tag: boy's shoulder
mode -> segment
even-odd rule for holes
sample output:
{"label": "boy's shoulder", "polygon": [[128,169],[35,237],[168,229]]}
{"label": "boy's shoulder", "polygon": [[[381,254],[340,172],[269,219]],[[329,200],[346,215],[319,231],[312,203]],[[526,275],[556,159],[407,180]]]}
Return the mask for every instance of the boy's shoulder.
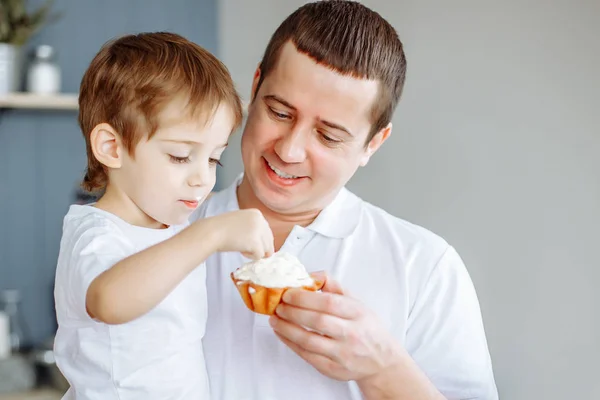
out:
{"label": "boy's shoulder", "polygon": [[117,223],[111,218],[109,213],[90,205],[71,205],[63,220],[63,232],[67,227],[81,232],[93,228],[103,228],[109,230],[119,230]]}
{"label": "boy's shoulder", "polygon": [[62,239],[62,243],[71,242],[73,246],[77,242],[85,238],[89,241],[101,237],[106,240],[114,239],[120,242],[127,241],[126,236],[121,228],[115,218],[111,218],[111,214],[95,207],[88,205],[71,205],[63,220]]}

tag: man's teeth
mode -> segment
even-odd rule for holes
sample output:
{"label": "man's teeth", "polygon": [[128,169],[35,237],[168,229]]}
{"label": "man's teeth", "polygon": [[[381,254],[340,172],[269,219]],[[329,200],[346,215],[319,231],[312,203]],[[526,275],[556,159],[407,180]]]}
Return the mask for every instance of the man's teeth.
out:
{"label": "man's teeth", "polygon": [[284,172],[278,169],[272,165],[273,164],[268,163],[269,167],[280,177],[286,179],[298,178],[296,177],[298,176],[291,175]]}

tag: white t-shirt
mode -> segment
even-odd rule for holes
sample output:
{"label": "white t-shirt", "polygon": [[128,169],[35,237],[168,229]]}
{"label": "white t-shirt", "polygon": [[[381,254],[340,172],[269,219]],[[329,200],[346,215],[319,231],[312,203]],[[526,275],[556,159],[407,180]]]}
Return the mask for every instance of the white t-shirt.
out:
{"label": "white t-shirt", "polygon": [[131,225],[112,214],[91,206],[72,205],[64,220],[56,276],[55,297],[58,326],[54,348],[57,365],[72,386],[63,399],[92,400],[167,399],[188,400],[209,399],[209,391],[202,344],[206,321],[206,272],[203,264],[195,269],[159,304],[145,315],[125,324],[110,325],[95,321],[86,313],[85,298],[89,285],[101,273],[125,258],[173,236],[185,226],[156,229],[143,228]]}
{"label": "white t-shirt", "polygon": [[[392,216],[357,197],[343,188],[333,202],[306,228],[295,226],[281,249],[298,256],[309,272],[324,270],[380,317],[386,327],[405,348],[438,389],[449,399],[477,399],[494,400],[498,398],[478,301],[471,279],[457,252],[441,238],[424,229]],[[229,276],[231,272],[248,260],[238,253],[216,253],[207,260],[207,287],[209,311],[206,334],[203,340],[211,390],[211,398],[215,400],[300,400],[363,399],[355,382],[336,381],[321,374],[283,344],[274,334],[266,316],[253,313],[246,308]],[[207,200],[192,218],[208,217],[239,209],[236,192],[241,176],[233,185]]]}

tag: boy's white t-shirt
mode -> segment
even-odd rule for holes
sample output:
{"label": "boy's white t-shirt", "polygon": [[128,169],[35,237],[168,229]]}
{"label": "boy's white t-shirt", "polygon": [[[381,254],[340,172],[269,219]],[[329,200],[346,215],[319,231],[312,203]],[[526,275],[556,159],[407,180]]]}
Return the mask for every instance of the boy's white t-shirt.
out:
{"label": "boy's white t-shirt", "polygon": [[54,292],[58,325],[54,348],[57,365],[72,386],[63,399],[92,400],[167,399],[188,400],[209,399],[209,392],[202,343],[207,315],[206,272],[203,264],[194,270],[159,304],[145,315],[125,324],[111,325],[95,321],[86,312],[86,293],[91,282],[101,273],[125,258],[173,236],[186,226],[173,226],[166,229],[150,229],[131,225],[112,214],[91,206],[72,205],[64,219]]}

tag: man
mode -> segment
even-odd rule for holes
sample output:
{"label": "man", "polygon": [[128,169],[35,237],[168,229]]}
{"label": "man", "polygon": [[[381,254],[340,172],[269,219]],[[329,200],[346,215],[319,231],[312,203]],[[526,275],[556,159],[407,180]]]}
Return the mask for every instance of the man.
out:
{"label": "man", "polygon": [[247,121],[242,138],[243,175],[227,189],[211,197],[195,214],[199,219],[239,209],[256,208],[262,212],[274,233],[275,249],[296,254],[310,272],[324,271],[327,281],[321,293],[289,289],[273,317],[256,314],[248,311],[228,275],[248,260],[238,253],[218,253],[207,260],[209,318],[204,344],[212,396],[218,400],[267,399],[498,399],[476,293],[465,267],[455,250],[435,234],[392,216],[352,194],[344,186],[359,167],[364,166],[392,132],[391,119],[403,89],[406,65],[403,47],[394,29],[379,15],[359,3],[347,1],[324,1],[304,5],[288,17],[274,34],[255,73]]}

